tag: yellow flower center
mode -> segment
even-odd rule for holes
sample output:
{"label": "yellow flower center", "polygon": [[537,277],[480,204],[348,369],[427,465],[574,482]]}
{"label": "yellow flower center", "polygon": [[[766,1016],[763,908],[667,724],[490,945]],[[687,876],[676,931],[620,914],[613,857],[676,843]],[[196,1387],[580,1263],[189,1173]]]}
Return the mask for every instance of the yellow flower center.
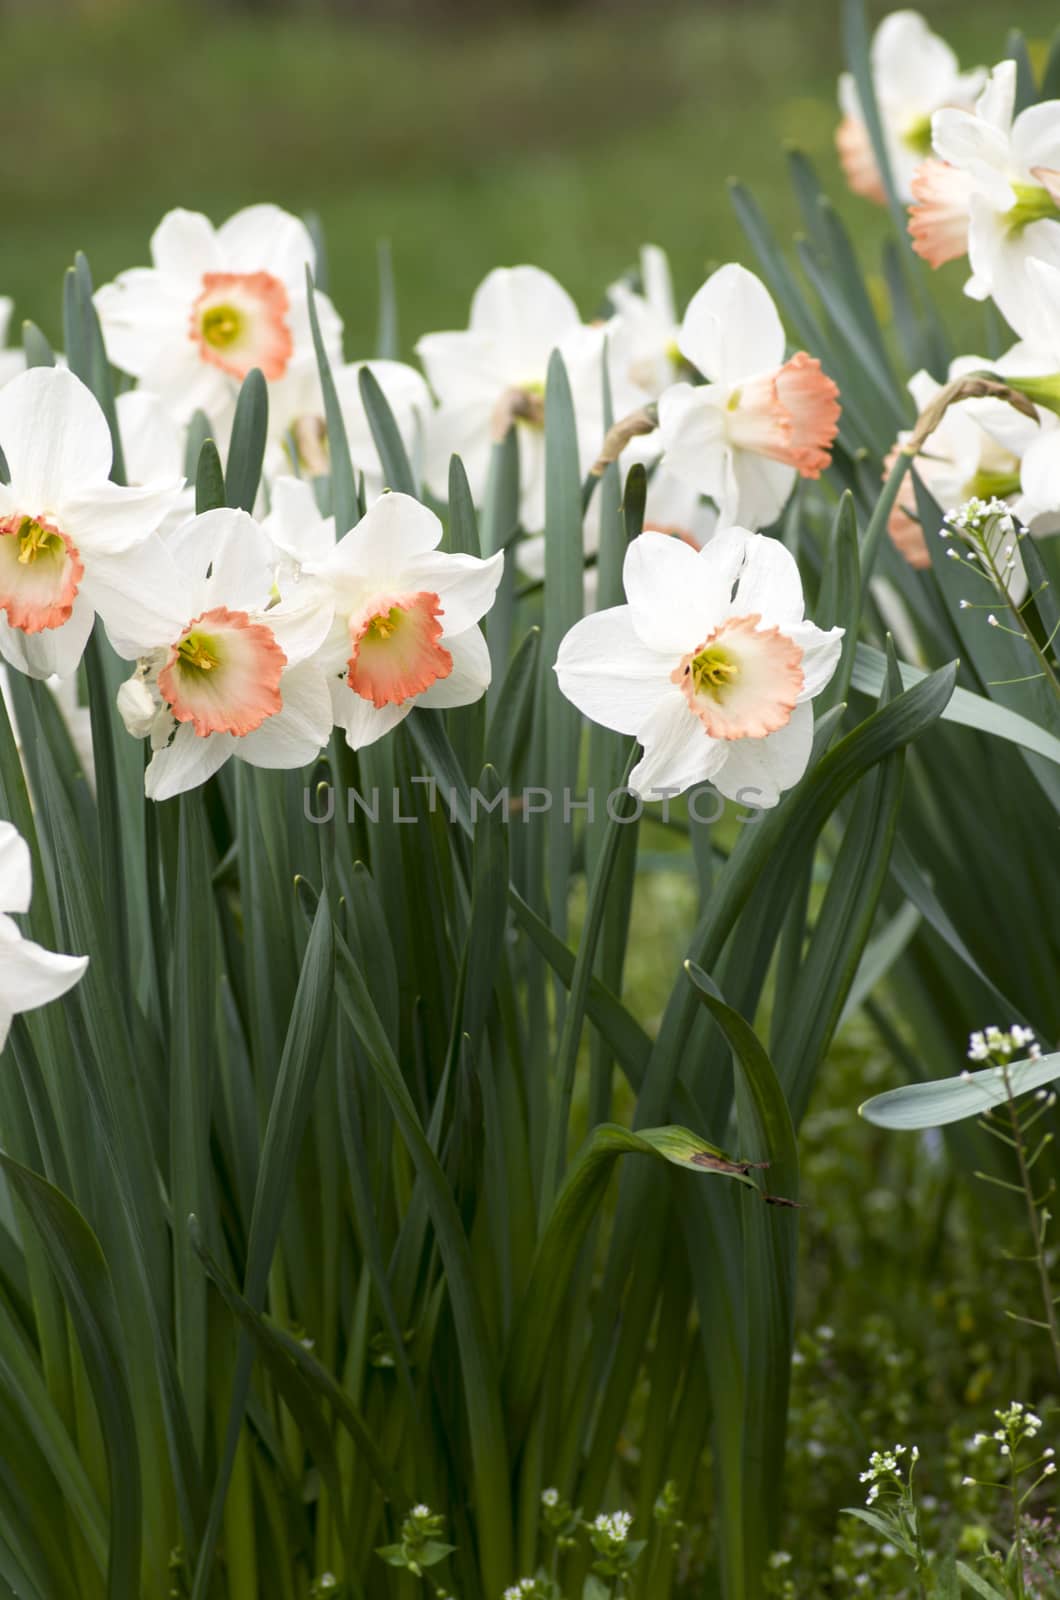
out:
{"label": "yellow flower center", "polygon": [[63,556],[65,552],[62,539],[58,534],[44,526],[36,519],[26,516],[22,520],[16,535],[18,542],[18,562],[23,565],[34,564],[39,557],[52,558]]}
{"label": "yellow flower center", "polygon": [[203,673],[209,673],[221,665],[221,655],[216,638],[205,633],[193,631],[186,636],[177,647],[177,654],[183,668]]}
{"label": "yellow flower center", "polygon": [[717,701],[721,700],[723,691],[735,681],[739,674],[739,664],[725,647],[713,643],[693,657],[690,667],[695,694],[707,694]]}
{"label": "yellow flower center", "polygon": [[225,349],[231,346],[240,336],[243,326],[243,319],[239,310],[231,304],[222,304],[208,308],[203,314],[201,328],[203,338],[214,349]]}
{"label": "yellow flower center", "polygon": [[381,642],[390,638],[401,624],[403,614],[401,606],[394,606],[387,612],[374,617],[369,624],[365,632],[365,639]]}

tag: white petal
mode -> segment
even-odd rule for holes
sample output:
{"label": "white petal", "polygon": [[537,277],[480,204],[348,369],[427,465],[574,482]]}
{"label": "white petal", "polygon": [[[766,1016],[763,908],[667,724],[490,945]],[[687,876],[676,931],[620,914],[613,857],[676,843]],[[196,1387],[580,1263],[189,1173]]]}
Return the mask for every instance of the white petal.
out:
{"label": "white petal", "polygon": [[825,687],[835,672],[841,654],[844,629],[836,627],[826,631],[807,621],[783,627],[783,633],[802,649],[801,667],[804,677],[804,686],[798,698],[800,702],[812,699]]}
{"label": "white petal", "polygon": [[343,729],[350,748],[357,750],[376,742],[404,720],[417,702],[409,699],[398,706],[393,704],[377,709],[372,702],[351,690],[343,679],[332,677],[328,680],[334,724]]}
{"label": "white petal", "polygon": [[63,500],[106,482],[111,468],[112,446],[108,427],[100,407],[87,387],[67,369],[39,367],[26,371],[0,390],[0,446],[8,462],[11,488],[29,515],[53,510]]}
{"label": "white petal", "polygon": [[24,913],[29,909],[32,885],[31,859],[29,847],[12,823],[0,820],[0,911]]}
{"label": "white petal", "polygon": [[1011,154],[1014,163],[1026,180],[1034,182],[1033,169],[1040,167],[1052,171],[1060,170],[1060,101],[1054,100],[1027,107],[1017,118],[1012,128]]}
{"label": "white petal", "polygon": [[357,525],[346,534],[321,566],[320,571],[329,575],[363,578],[387,588],[399,580],[409,559],[437,548],[442,536],[442,524],[435,514],[412,497],[401,493],[388,493],[372,505]]}
{"label": "white petal", "polygon": [[127,390],[116,398],[116,407],[128,483],[136,485],[180,480],[184,475],[185,430],[156,394],[144,389]]}
{"label": "white petal", "polygon": [[[196,348],[188,336],[189,322],[198,287],[151,268],[135,268],[122,273],[113,283],[103,285],[93,297],[109,359],[120,369],[139,378],[150,378],[150,387],[161,392],[173,366],[182,363],[193,375],[203,367]],[[208,369],[217,381],[224,377],[217,368]]]}
{"label": "white petal", "polygon": [[220,270],[223,263],[213,224],[204,214],[179,207],[166,214],[153,233],[150,244],[152,264],[160,273],[176,279],[197,295],[201,286],[202,276],[206,273]]}
{"label": "white petal", "polygon": [[631,608],[633,626],[642,642],[654,650],[671,653],[675,666],[682,655],[700,645],[729,612],[732,588],[745,554],[746,535],[721,536],[699,553],[683,542],[668,535],[648,532],[637,537],[628,548],[623,569],[624,588]]}
{"label": "white petal", "polygon": [[283,703],[282,710],[267,719],[253,732],[236,740],[234,754],[255,766],[273,769],[292,769],[309,765],[327,743],[333,723],[331,699],[326,678],[317,666],[307,662],[286,671],[282,676],[280,690]]}
{"label": "white petal", "polygon": [[304,294],[306,265],[316,272],[316,254],[311,235],[302,220],[271,204],[260,204],[241,209],[217,229],[217,238],[225,270],[235,272],[265,271],[280,279],[295,293]]}
{"label": "white petal", "polygon": [[258,619],[270,628],[292,668],[316,655],[328,639],[334,622],[334,596],[330,586],[318,579],[303,577],[287,589],[282,600],[259,615]]}
{"label": "white petal", "polygon": [[659,399],[659,435],[663,446],[665,466],[679,479],[698,493],[709,496],[720,506],[725,498],[726,482],[726,460],[730,452],[726,439],[725,420],[729,390],[722,385],[712,384],[696,387],[686,384],[677,384],[666,390]]}
{"label": "white petal", "polygon": [[672,687],[670,676],[680,660],[680,652],[658,651],[643,643],[634,630],[631,607],[627,605],[592,613],[575,624],[561,642],[555,666],[560,690],[582,713],[596,723],[621,733],[634,734],[643,725]]}
{"label": "white petal", "polygon": [[61,526],[74,540],[82,554],[94,558],[98,555],[114,556],[123,554],[155,533],[180,504],[183,479],[174,482],[147,484],[132,488],[127,488],[105,481],[79,494],[67,496],[55,508]]}
{"label": "white petal", "polygon": [[464,554],[451,554],[435,551],[411,559],[406,565],[404,575],[408,588],[436,593],[441,603],[444,635],[465,633],[491,609],[504,568],[504,554],[500,552],[485,560]]}
{"label": "white petal", "polygon": [[161,539],[153,538],[119,555],[97,555],[82,584],[82,594],[100,615],[115,651],[128,661],[151,650],[174,643],[195,613],[189,612],[190,589]]}
{"label": "white petal", "polygon": [[679,689],[672,685],[637,735],[645,753],[630,774],[630,787],[647,800],[681,792],[712,777],[725,757],[724,741],[711,739]]}
{"label": "white petal", "polygon": [[812,707],[807,701],[796,706],[789,721],[784,727],[762,739],[745,739],[728,742],[726,759],[713,778],[714,785],[725,797],[750,807],[765,808],[775,805],[781,794],[799,782],[806,770],[812,749],[814,723]]}
{"label": "white petal", "polygon": [[489,333],[495,340],[511,382],[517,383],[543,378],[551,351],[569,331],[581,323],[578,310],[570,296],[551,275],[533,266],[524,265],[511,268],[498,268],[489,273],[475,292],[471,305],[470,326],[476,333]]}
{"label": "white petal", "polygon": [[450,673],[445,679],[438,679],[426,690],[415,698],[415,705],[430,708],[443,708],[464,706],[477,702],[488,688],[491,680],[491,661],[485,639],[479,627],[472,627],[454,637],[444,636],[444,647],[452,656],[453,665]]}
{"label": "white petal", "polygon": [[77,670],[93,626],[95,611],[83,588],[75,600],[70,618],[60,627],[33,634],[11,627],[5,615],[0,615],[0,654],[17,669],[34,678],[45,679],[52,677],[67,678]]}
{"label": "white petal", "polygon": [[[798,475],[795,468],[745,450],[735,450],[728,453],[736,491],[728,518],[750,528],[757,529],[770,526],[777,520],[791,493]],[[726,520],[726,510],[722,508],[722,521]]]}
{"label": "white petal", "polygon": [[754,533],[746,542],[744,565],[740,572],[733,608],[736,613],[743,615],[758,613],[766,626],[791,622],[801,622],[804,614],[804,600],[801,577],[796,561],[790,552],[778,539]]}
{"label": "white petal", "polygon": [[755,275],[734,262],[719,268],[694,295],[686,311],[678,342],[682,353],[708,380],[732,385],[745,378],[778,367],[784,360],[785,338],[781,322],[769,292]]}
{"label": "white petal", "polygon": [[22,937],[16,925],[7,916],[0,916],[0,1009],[17,1013],[37,1008],[65,994],[82,976],[88,964],[88,956],[72,956],[53,953]]}
{"label": "white petal", "polygon": [[234,752],[237,741],[231,734],[212,734],[205,738],[198,738],[190,724],[183,724],[178,729],[170,745],[154,754],[145,774],[145,793],[149,799],[160,802],[204,784]]}

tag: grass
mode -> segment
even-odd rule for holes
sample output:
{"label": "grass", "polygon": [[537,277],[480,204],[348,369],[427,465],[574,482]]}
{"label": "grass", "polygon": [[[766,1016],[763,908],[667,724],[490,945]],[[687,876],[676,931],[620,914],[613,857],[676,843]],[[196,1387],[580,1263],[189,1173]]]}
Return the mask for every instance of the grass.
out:
{"label": "grass", "polygon": [[[383,30],[319,18],[251,23],[198,6],[140,6],[58,18],[45,6],[0,23],[6,82],[25,87],[0,102],[0,186],[4,215],[0,290],[57,339],[62,275],[74,241],[88,253],[98,282],[147,259],[148,234],[165,210],[180,203],[216,217],[261,198],[320,213],[329,245],[332,290],[347,323],[349,356],[369,354],[374,346],[377,240],[392,240],[406,348],[427,328],[463,325],[474,285],[492,265],[529,259],[553,271],[590,313],[607,283],[629,264],[640,240],[655,240],[670,249],[680,290],[690,294],[709,264],[749,253],[725,195],[724,178],[735,173],[751,185],[783,237],[797,225],[782,159],[785,142],[797,142],[842,189],[831,151],[839,68],[838,0],[633,9],[605,23],[599,16],[469,31]],[[990,0],[941,0],[922,9],[969,63],[1002,54],[1004,28]],[[1020,20],[1033,40],[1056,23],[1050,0],[1024,0]],[[843,201],[867,249],[883,234],[883,220],[860,201]]]}

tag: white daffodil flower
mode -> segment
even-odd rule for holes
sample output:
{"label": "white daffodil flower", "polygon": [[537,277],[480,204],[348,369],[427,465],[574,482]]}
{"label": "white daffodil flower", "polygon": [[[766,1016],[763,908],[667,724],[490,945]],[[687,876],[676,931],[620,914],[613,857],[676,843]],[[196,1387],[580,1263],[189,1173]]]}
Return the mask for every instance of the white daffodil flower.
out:
{"label": "white daffodil flower", "polygon": [[[563,356],[571,388],[582,470],[586,473],[597,456],[604,437],[602,364],[608,335],[604,325],[584,326],[571,296],[547,273],[530,265],[492,271],[474,293],[468,330],[427,334],[415,346],[440,407],[427,420],[426,479],[433,495],[447,499],[450,457],[460,455],[476,502],[480,504],[486,488],[492,447],[514,424],[518,437],[522,524],[528,532],[540,531],[544,521],[544,401],[549,361],[554,349]],[[642,401],[617,372],[612,372],[613,411],[619,417]]]}
{"label": "white daffodil flower", "polygon": [[1026,335],[1025,319],[1032,301],[1027,265],[1035,257],[1060,267],[1060,101],[1041,102],[1015,115],[1016,63],[1008,59],[995,67],[972,112],[949,107],[937,111],[932,119],[933,147],[938,160],[928,161],[916,178],[910,226],[916,249],[933,267],[967,253],[972,274],[965,291],[975,299],[992,298],[1016,331]]}
{"label": "white daffodil flower", "polygon": [[681,540],[656,533],[643,533],[629,546],[623,571],[627,604],[590,615],[574,625],[561,644],[555,668],[562,692],[591,720],[638,739],[644,753],[630,776],[631,787],[646,799],[679,792],[708,779],[724,796],[754,807],[769,807],[802,777],[810,757],[813,733],[812,698],[826,686],[838,662],[843,630],[823,631],[805,619],[801,579],[794,559],[779,541],[736,527],[717,533],[698,553]]}
{"label": "white daffodil flower", "polygon": [[336,545],[334,516],[325,517],[319,508],[312,485],[307,481],[289,476],[279,476],[272,483],[270,511],[261,523],[279,555],[277,580],[281,593],[288,594],[291,584],[300,578],[303,567],[324,561]]}
{"label": "white daffodil flower", "polygon": [[785,362],[785,334],[774,304],[761,280],[741,266],[728,263],[713,274],[691,300],[679,331],[678,346],[683,357],[707,379],[706,385],[675,384],[659,400],[659,430],[667,467],[673,474],[716,503],[722,525],[766,526],[777,518],[799,474],[815,479],[828,465],[840,411],[837,386],[822,371],[818,360],[801,351]]}
{"label": "white daffodil flower", "polygon": [[155,580],[157,541],[152,537],[178,499],[182,479],[124,488],[109,481],[113,447],[105,417],[89,390],[67,369],[34,367],[0,389],[0,444],[11,479],[0,487],[0,652],[15,668],[36,678],[67,677],[78,665],[98,612],[119,655],[136,655],[126,647],[130,637],[154,644],[165,617],[164,596]]}
{"label": "white daffodil flower", "polygon": [[10,913],[24,913],[29,909],[32,886],[31,860],[28,845],[9,821],[0,821],[0,1050],[5,1045],[14,1015],[42,1006],[63,995],[79,981],[88,965],[88,958],[52,953],[24,937]]}
{"label": "white daffodil flower", "polygon": [[[251,369],[258,367],[271,385],[314,362],[305,267],[316,270],[316,252],[309,232],[300,220],[272,205],[256,205],[240,211],[216,229],[205,215],[177,208],[166,215],[151,238],[152,267],[128,269],[96,292],[95,301],[109,358],[159,396],[180,422],[202,409],[223,438],[240,384]],[[318,291],[314,300],[329,358],[341,360],[341,321],[327,297]]]}
{"label": "white daffodil flower", "polygon": [[438,708],[468,705],[483,695],[490,682],[490,658],[478,623],[492,605],[503,568],[502,552],[486,560],[438,551],[443,526],[431,511],[406,494],[384,494],[320,563],[304,565],[310,581],[326,585],[335,620],[319,658],[327,673],[335,725],[342,727],[352,749],[372,744],[403,720],[415,705]]}
{"label": "white daffodil flower", "polygon": [[[919,164],[931,151],[932,115],[943,106],[971,107],[987,75],[982,67],[962,74],[957,58],[948,44],[931,30],[924,18],[913,10],[900,10],[885,16],[874,34],[870,56],[872,79],[890,166],[898,198],[907,201],[912,197],[912,179]],[[839,82],[839,104],[844,117],[836,132],[836,145],[845,176],[852,191],[883,204],[886,197],[856,85],[851,73],[842,73]]]}
{"label": "white daffodil flower", "polygon": [[25,369],[25,355],[21,348],[7,348],[11,317],[13,309],[13,302],[10,297],[0,296],[0,388]]}
{"label": "white daffodil flower", "polygon": [[[414,471],[422,460],[424,435],[432,405],[428,384],[416,369],[399,361],[381,359],[355,362],[333,368],[333,378],[355,472],[364,475],[366,500],[371,503],[387,488],[384,471],[360,392],[360,373],[365,369],[373,375],[383,392]],[[323,400],[318,371],[315,366],[278,383],[270,396],[270,442],[265,461],[265,475],[270,481],[291,471],[293,454],[299,472],[309,477],[329,471]]]}
{"label": "white daffodil flower", "polygon": [[[1037,422],[995,397],[975,397],[951,404],[915,462],[917,475],[943,511],[973,499],[1006,499],[1019,521],[1039,535],[1056,531],[1060,497],[1053,501],[1043,496],[1041,483],[1035,483],[1035,464],[1055,454],[1060,444],[1060,420],[1041,409]],[[892,543],[912,566],[926,570],[933,564],[919,519],[913,482],[907,476],[887,522]],[[950,364],[948,380],[989,368],[1000,374],[1032,376],[1057,370],[1054,359],[1020,344],[993,362],[977,356],[960,357]],[[944,387],[922,370],[907,385],[920,414],[936,399]],[[1017,552],[1008,587],[1017,602],[1026,594],[1026,576]],[[885,478],[900,448],[910,436],[903,431],[885,464]]]}
{"label": "white daffodil flower", "polygon": [[135,737],[149,737],[154,754],[145,775],[146,796],[159,802],[201,784],[233,756],[263,768],[295,768],[312,761],[327,741],[332,724],[330,702],[323,674],[313,659],[332,623],[328,597],[320,587],[300,589],[273,605],[276,553],[263,529],[245,512],[220,508],[189,519],[166,540],[164,570],[169,586],[170,625],[166,645],[143,653],[135,674],[119,690],[118,706],[128,731]]}

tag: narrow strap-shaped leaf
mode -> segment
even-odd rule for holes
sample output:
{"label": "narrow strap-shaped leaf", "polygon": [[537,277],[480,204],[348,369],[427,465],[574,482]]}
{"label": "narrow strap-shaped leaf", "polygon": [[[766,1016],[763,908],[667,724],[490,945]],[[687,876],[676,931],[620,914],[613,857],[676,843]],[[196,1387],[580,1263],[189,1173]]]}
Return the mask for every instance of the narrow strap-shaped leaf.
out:
{"label": "narrow strap-shaped leaf", "polygon": [[4,1154],[0,1154],[4,1174],[23,1202],[43,1240],[74,1324],[100,1421],[108,1466],[110,1532],[107,1571],[107,1600],[140,1600],[141,1486],[139,1454],[121,1335],[121,1322],[107,1264],[95,1234],[73,1204],[48,1182]]}
{"label": "narrow strap-shaped leaf", "polygon": [[195,472],[195,508],[198,515],[210,510],[222,508],[226,503],[224,471],[216,444],[213,439],[208,437],[203,440],[196,459]]}
{"label": "narrow strap-shaped leaf", "polygon": [[687,1129],[675,1126],[633,1131],[614,1124],[598,1125],[568,1174],[548,1214],[521,1309],[514,1318],[512,1342],[505,1361],[505,1399],[514,1445],[520,1441],[542,1376],[569,1279],[586,1232],[601,1201],[615,1157],[624,1153],[652,1154],[688,1171],[726,1176],[755,1188],[747,1162],[731,1157]]}
{"label": "narrow strap-shaped leaf", "polygon": [[322,338],[316,306],[313,273],[306,267],[308,305],[311,329],[323,396],[329,449],[331,505],[336,521],[336,535],[340,538],[359,521],[357,488],[348,440],[328,355]]}
{"label": "narrow strap-shaped leaf", "polygon": [[376,352],[379,359],[399,359],[400,349],[398,306],[391,247],[389,239],[380,239],[377,243],[376,255],[379,299],[377,321]]}
{"label": "narrow strap-shaped leaf", "polygon": [[55,367],[55,357],[51,347],[45,336],[34,322],[28,320],[23,323],[23,346],[25,353],[27,368],[38,367]]}
{"label": "narrow strap-shaped leaf", "polygon": [[244,378],[240,388],[233,420],[225,478],[225,503],[230,507],[252,512],[257,497],[267,438],[268,422],[268,390],[265,378],[260,369],[254,368]]}
{"label": "narrow strap-shaped leaf", "polygon": [[384,487],[416,497],[417,486],[401,435],[389,403],[375,375],[367,365],[362,365],[358,375],[358,385],[361,398],[382,466]]}
{"label": "narrow strap-shaped leaf", "polygon": [[[326,898],[321,896],[302,966],[265,1133],[250,1225],[244,1295],[255,1312],[263,1308],[269,1271],[301,1141],[312,1106],[312,1098],[323,1057],[332,1004],[334,953],[331,917]],[[245,1333],[239,1345],[223,1451],[194,1573],[193,1600],[204,1600],[212,1584],[214,1556],[221,1527],[224,1505],[249,1393],[254,1347]]]}

